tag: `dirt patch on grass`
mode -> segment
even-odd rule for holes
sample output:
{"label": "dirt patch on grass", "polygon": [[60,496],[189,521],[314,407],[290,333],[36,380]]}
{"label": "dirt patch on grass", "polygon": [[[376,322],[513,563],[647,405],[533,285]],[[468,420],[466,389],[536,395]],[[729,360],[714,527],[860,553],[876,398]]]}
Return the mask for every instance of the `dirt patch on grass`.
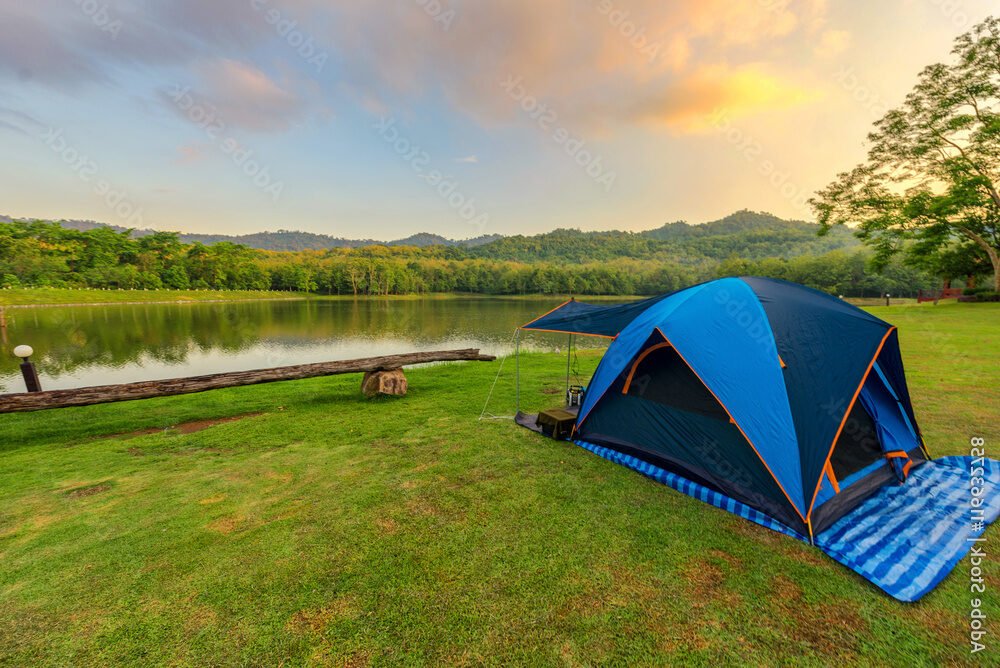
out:
{"label": "dirt patch on grass", "polygon": [[66,492],[66,495],[71,498],[84,498],[105,492],[111,489],[111,483],[102,483],[100,484],[77,488]]}
{"label": "dirt patch on grass", "polygon": [[710,549],[709,555],[724,562],[734,571],[744,571],[744,566],[742,560],[728,553],[718,549]]}
{"label": "dirt patch on grass", "polygon": [[754,540],[767,545],[781,545],[786,541],[795,539],[780,534],[757,524],[741,518],[734,517],[728,520],[728,529],[737,534]]}
{"label": "dirt patch on grass", "polygon": [[395,534],[398,530],[399,527],[397,522],[391,518],[379,518],[375,520],[376,525],[381,529],[382,533],[390,535]]}
{"label": "dirt patch on grass", "polygon": [[221,502],[227,498],[226,494],[221,494],[202,499],[198,501],[198,505],[212,505]]}
{"label": "dirt patch on grass", "polygon": [[850,664],[857,659],[858,643],[859,638],[867,636],[869,628],[867,623],[850,603],[840,600],[813,606],[795,606],[799,616],[792,615],[797,621],[795,633],[809,646],[824,657],[839,657]]}
{"label": "dirt patch on grass", "polygon": [[607,562],[593,566],[593,570],[568,575],[564,588],[569,594],[553,611],[556,618],[562,620],[577,617],[585,618],[603,614],[611,608],[622,608],[638,604],[645,609],[665,596],[663,583],[654,577],[636,571],[632,568],[616,565],[625,560],[607,557]]}
{"label": "dirt patch on grass", "polygon": [[439,517],[445,514],[443,510],[427,498],[421,497],[417,497],[406,500],[406,509],[412,515],[426,517]]}
{"label": "dirt patch on grass", "polygon": [[294,476],[290,473],[280,473],[273,471],[268,471],[263,475],[266,479],[280,482],[285,484],[290,483]]}
{"label": "dirt patch on grass", "polygon": [[357,615],[357,607],[350,597],[345,596],[334,600],[328,605],[321,608],[300,610],[291,616],[286,625],[287,630],[296,633],[322,633],[332,623],[340,619],[351,618]]}
{"label": "dirt patch on grass", "polygon": [[[149,428],[113,435],[109,437],[123,440],[165,432],[174,432],[182,434],[191,434],[219,425],[259,416],[264,413],[258,412],[253,412],[229,417],[192,421],[162,428]],[[129,450],[130,454],[145,454],[140,451],[137,453],[131,452],[138,449],[133,448]]]}
{"label": "dirt patch on grass", "polygon": [[365,668],[370,665],[370,659],[368,654],[364,652],[359,652],[350,655],[344,658],[344,668]]}
{"label": "dirt patch on grass", "polygon": [[236,532],[248,530],[253,524],[247,517],[235,515],[220,518],[208,524],[207,528],[227,536],[228,535]]}
{"label": "dirt patch on grass", "polygon": [[956,638],[963,638],[968,632],[968,621],[950,611],[923,606],[912,606],[914,618],[944,647],[949,647],[954,643]]}
{"label": "dirt patch on grass", "polygon": [[721,567],[711,561],[701,560],[692,560],[685,567],[681,574],[693,608],[702,608],[712,603],[721,602],[733,606],[738,605],[739,601],[738,594],[726,588],[725,583],[726,576]]}
{"label": "dirt patch on grass", "polygon": [[777,575],[773,583],[776,595],[782,599],[788,601],[796,601],[802,598],[802,588],[797,584],[783,575]]}
{"label": "dirt patch on grass", "polygon": [[218,622],[218,615],[214,609],[205,605],[196,605],[183,611],[184,625],[189,634],[197,633],[206,627],[213,626]]}
{"label": "dirt patch on grass", "polygon": [[329,642],[324,640],[322,645],[314,651],[310,657],[309,665],[326,666],[341,668],[367,668],[371,663],[371,659],[369,653],[362,651],[357,651],[347,654],[337,654],[331,646]]}
{"label": "dirt patch on grass", "polygon": [[799,544],[793,540],[781,550],[784,555],[799,562],[814,566],[829,567],[833,562],[819,550],[805,544]]}
{"label": "dirt patch on grass", "polygon": [[849,665],[856,663],[860,649],[860,640],[869,635],[869,625],[850,601],[839,599],[826,600],[821,603],[811,604],[804,602],[802,587],[785,575],[778,575],[773,579],[772,595],[768,598],[776,613],[767,616],[772,626],[784,636],[785,645],[778,654],[792,656],[801,654],[804,645],[825,659],[836,659]]}

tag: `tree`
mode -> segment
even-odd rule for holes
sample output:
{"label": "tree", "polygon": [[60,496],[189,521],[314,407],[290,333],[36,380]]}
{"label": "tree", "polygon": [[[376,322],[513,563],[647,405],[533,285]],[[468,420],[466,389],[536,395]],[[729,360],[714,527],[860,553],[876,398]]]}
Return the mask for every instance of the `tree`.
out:
{"label": "tree", "polygon": [[962,242],[943,247],[939,247],[933,252],[922,252],[918,246],[909,250],[908,264],[942,279],[945,288],[950,287],[951,279],[964,278],[968,288],[976,287],[977,279],[992,270],[990,259],[980,246],[971,242]]}
{"label": "tree", "polygon": [[991,17],[957,39],[952,52],[957,61],[952,65],[935,64],[925,68],[902,106],[887,113],[868,136],[870,147],[866,161],[838,178],[810,200],[824,231],[838,224],[857,224],[857,235],[875,250],[876,261],[882,264],[899,251],[913,249],[926,253],[953,247],[958,239],[974,243],[986,253],[993,269],[995,289],[1000,290],[1000,89],[1000,19]]}

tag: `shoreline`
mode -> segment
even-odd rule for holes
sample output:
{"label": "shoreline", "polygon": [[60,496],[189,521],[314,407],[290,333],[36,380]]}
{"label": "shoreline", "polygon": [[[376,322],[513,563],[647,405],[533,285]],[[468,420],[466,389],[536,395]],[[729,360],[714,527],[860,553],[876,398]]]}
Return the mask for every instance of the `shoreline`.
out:
{"label": "shoreline", "polygon": [[[384,295],[329,295],[298,293],[294,296],[266,296],[257,297],[234,294],[230,297],[200,299],[196,297],[182,296],[170,299],[169,293],[157,296],[150,299],[134,299],[95,301],[59,301],[32,303],[26,303],[28,298],[21,302],[6,303],[0,290],[0,309],[24,309],[58,307],[169,305],[190,305],[194,304],[305,301],[353,301],[362,300],[371,301],[444,300],[491,299],[521,300],[530,299],[549,299],[560,302],[573,298],[595,302],[624,302],[645,298],[637,295],[551,295],[543,294],[507,295],[480,293],[435,293]],[[157,291],[141,291],[146,295]],[[44,294],[44,290],[38,290],[37,294]]]}
{"label": "shoreline", "polygon": [[0,311],[7,309],[24,309],[70,307],[115,306],[166,305],[189,305],[227,303],[268,302],[283,301],[307,301],[309,297],[269,298],[262,298],[208,299],[204,300],[188,299],[166,300],[130,301],[88,302],[65,303],[61,302],[53,303],[25,304],[0,304]]}
{"label": "shoreline", "polygon": [[[23,301],[8,303],[4,301],[4,291],[0,291],[0,311],[6,310],[63,307],[170,305],[185,305],[262,302],[323,301],[355,301],[464,300],[475,299],[520,300],[550,300],[561,303],[573,298],[591,303],[612,302],[627,302],[648,298],[648,295],[599,295],[454,293],[427,293],[380,295],[331,295],[295,293],[291,296],[254,296],[244,293],[226,293],[222,291],[215,291],[212,297],[203,299],[187,294],[171,298],[171,291],[159,291],[164,294],[154,294],[158,291],[136,291],[153,297],[149,299],[134,299],[90,301],[59,301],[28,303],[31,297],[25,293]],[[858,307],[873,307],[884,306],[883,298],[862,298],[848,297],[843,300]],[[892,306],[916,306],[916,300],[909,298],[893,298]],[[41,289],[31,291],[40,296],[53,297],[45,294],[49,290]],[[65,295],[69,298],[78,295]]]}

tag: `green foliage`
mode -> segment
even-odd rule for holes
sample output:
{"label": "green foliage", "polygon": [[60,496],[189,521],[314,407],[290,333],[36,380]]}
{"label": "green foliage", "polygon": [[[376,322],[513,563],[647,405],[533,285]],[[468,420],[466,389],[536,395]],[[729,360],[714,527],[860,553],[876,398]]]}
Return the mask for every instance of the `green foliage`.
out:
{"label": "green foliage", "polygon": [[643,232],[584,232],[573,229],[561,229],[542,235],[508,237],[471,249],[467,254],[473,257],[526,262],[544,261],[570,263],[605,261],[626,257],[694,265],[703,264],[713,258],[727,257],[734,253],[749,259],[759,259],[767,257],[792,257],[858,246],[857,242],[846,229],[825,237],[819,237],[820,226],[799,221],[786,221],[769,214],[743,210],[719,220],[697,225],[690,225],[683,222],[669,223],[660,228]]}
{"label": "green foliage", "polygon": [[849,231],[819,238],[816,226],[746,211],[700,226],[676,223],[645,233],[558,231],[533,237],[511,237],[468,248],[441,245],[424,247],[373,245],[365,247],[289,252],[260,251],[229,242],[183,244],[176,233],[156,232],[137,237],[111,228],[69,229],[48,221],[0,223],[0,275],[7,286],[83,287],[113,289],[281,290],[336,295],[382,295],[434,293],[647,295],[663,293],[715,277],[738,274],[757,274],[783,278],[847,296],[866,296],[889,288],[895,294],[910,294],[931,284],[921,270],[892,264],[881,276],[867,269],[867,258]]}
{"label": "green foliage", "polygon": [[858,236],[873,248],[880,263],[902,250],[924,263],[934,265],[937,252],[956,248],[958,243],[975,244],[991,263],[996,289],[1000,289],[1000,196],[997,182],[1000,166],[1000,19],[989,18],[956,40],[953,65],[935,64],[925,68],[902,106],[887,113],[869,136],[870,147],[867,161],[840,176],[810,201],[825,229],[841,224],[857,224]]}

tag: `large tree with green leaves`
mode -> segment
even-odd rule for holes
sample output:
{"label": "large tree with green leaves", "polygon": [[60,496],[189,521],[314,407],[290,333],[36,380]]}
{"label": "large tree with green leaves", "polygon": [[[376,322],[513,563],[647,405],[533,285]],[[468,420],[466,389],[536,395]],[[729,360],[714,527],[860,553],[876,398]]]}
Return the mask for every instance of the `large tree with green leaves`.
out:
{"label": "large tree with green leaves", "polygon": [[995,289],[1000,290],[1000,95],[1000,19],[991,17],[955,40],[953,64],[934,64],[924,69],[902,105],[879,119],[869,137],[868,160],[838,177],[810,201],[824,230],[838,224],[857,225],[857,235],[875,250],[876,259],[883,262],[901,250],[925,257],[953,247],[959,239],[975,244],[985,252],[993,268]]}

